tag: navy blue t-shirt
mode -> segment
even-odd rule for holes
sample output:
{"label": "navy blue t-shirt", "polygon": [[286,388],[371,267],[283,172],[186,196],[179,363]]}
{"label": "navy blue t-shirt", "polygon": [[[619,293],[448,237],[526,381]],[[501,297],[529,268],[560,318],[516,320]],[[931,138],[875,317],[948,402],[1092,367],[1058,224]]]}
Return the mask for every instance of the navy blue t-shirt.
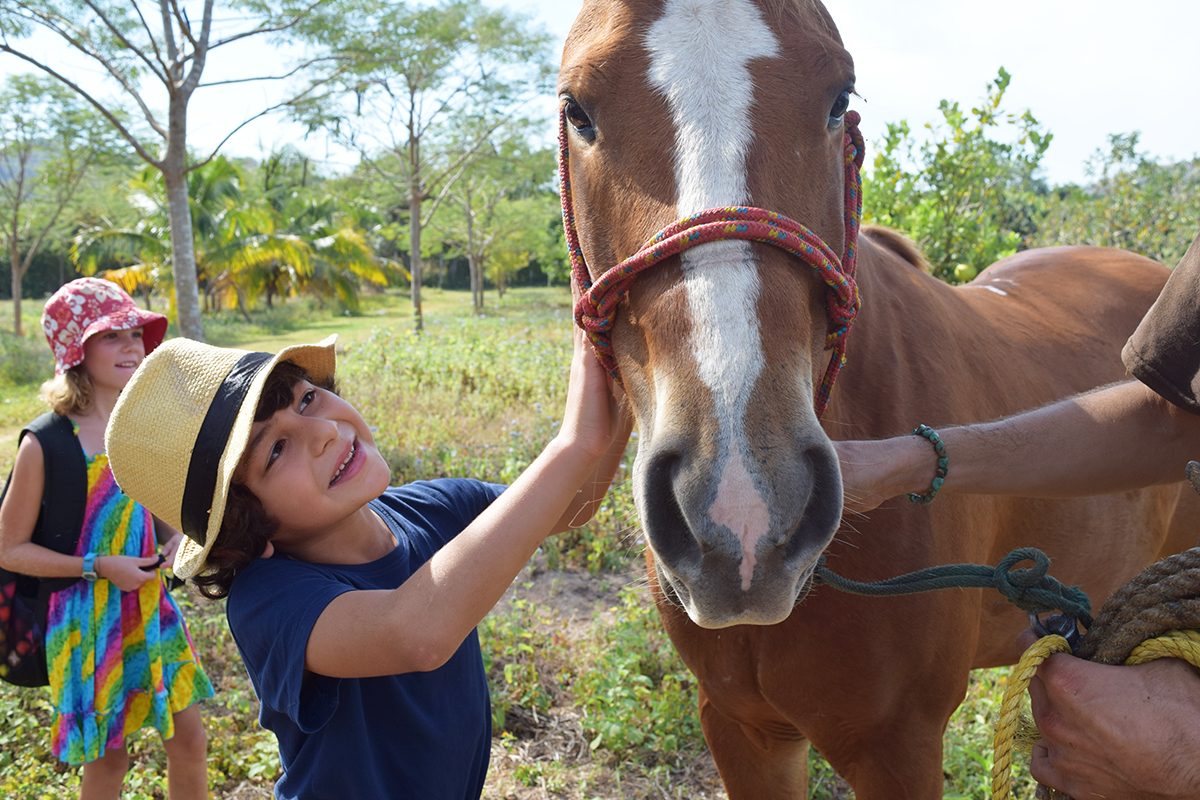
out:
{"label": "navy blue t-shirt", "polygon": [[316,620],[334,598],[349,590],[395,589],[476,517],[506,488],[471,480],[440,480],[390,488],[370,505],[397,535],[398,547],[380,560],[360,565],[310,564],[278,554],[269,559],[258,559],[234,580],[227,601],[227,619],[261,705],[260,723],[277,737],[284,774],[275,787],[276,798],[459,800],[480,797],[490,754],[490,703],[477,632],[473,631],[447,663],[435,671],[362,679],[337,679],[304,670],[306,644]]}

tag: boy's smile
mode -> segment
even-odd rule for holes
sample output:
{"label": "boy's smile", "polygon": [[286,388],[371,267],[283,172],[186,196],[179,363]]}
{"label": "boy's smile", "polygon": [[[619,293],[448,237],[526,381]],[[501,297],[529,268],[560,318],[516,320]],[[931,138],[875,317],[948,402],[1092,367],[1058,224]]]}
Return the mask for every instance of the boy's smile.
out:
{"label": "boy's smile", "polygon": [[362,466],[363,459],[355,460],[360,451],[357,438],[350,444],[349,453],[339,466],[337,471],[334,476],[329,485],[332,486],[342,480],[343,478],[348,479],[354,477]]}
{"label": "boy's smile", "polygon": [[[280,524],[273,542],[290,555],[306,560],[308,549],[334,540],[334,533],[356,531],[364,535],[378,533],[378,527],[366,504],[381,494],[390,481],[390,471],[376,447],[368,426],[354,407],[337,395],[303,380],[295,385],[291,403],[264,421],[252,424],[251,437],[236,478],[255,494],[267,514]],[[329,563],[346,563],[355,549],[353,541],[337,536],[342,558],[323,556]]]}

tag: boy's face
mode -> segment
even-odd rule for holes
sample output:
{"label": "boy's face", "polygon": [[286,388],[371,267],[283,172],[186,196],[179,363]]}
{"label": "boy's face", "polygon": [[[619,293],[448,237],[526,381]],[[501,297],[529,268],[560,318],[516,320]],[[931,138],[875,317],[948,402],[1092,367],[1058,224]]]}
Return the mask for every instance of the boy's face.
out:
{"label": "boy's face", "polygon": [[273,541],[286,549],[289,541],[300,541],[327,534],[385,490],[390,480],[389,468],[377,449],[368,426],[354,407],[337,395],[301,379],[293,389],[291,403],[266,420],[252,424],[250,443],[239,465],[238,478],[260,500],[266,513],[280,524]]}

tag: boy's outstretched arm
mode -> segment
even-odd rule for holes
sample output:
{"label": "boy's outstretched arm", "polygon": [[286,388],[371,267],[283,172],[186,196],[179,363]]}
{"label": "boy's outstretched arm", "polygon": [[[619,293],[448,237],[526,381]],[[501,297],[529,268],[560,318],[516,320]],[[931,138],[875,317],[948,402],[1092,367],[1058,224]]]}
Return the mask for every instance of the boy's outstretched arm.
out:
{"label": "boy's outstretched arm", "polygon": [[577,330],[565,418],[557,436],[524,472],[493,504],[394,591],[348,591],[330,602],[313,627],[306,650],[306,669],[333,677],[368,677],[436,669],[452,656],[469,633],[492,608],[545,538],[555,531],[583,524],[607,489],[622,455],[633,422],[609,387],[606,375],[594,358],[581,333]]}

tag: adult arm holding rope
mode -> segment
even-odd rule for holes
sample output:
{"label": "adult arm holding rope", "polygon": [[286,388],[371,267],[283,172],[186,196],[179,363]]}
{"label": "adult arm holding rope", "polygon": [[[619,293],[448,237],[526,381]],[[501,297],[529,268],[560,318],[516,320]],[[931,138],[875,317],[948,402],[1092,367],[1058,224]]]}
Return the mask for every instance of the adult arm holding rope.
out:
{"label": "adult arm holding rope", "polygon": [[[865,514],[887,500],[907,492],[914,501],[930,502],[937,493],[1003,494],[1038,497],[1067,497],[1110,493],[1181,481],[1188,460],[1200,460],[1200,241],[1197,237],[1121,354],[1127,368],[1139,380],[1111,385],[1005,419],[884,440],[836,442],[844,481],[846,509]],[[1167,657],[1135,667],[1103,665],[1061,654],[1047,658],[1030,684],[1032,708],[1042,739],[1035,745],[1030,770],[1035,780],[1075,797],[1200,799],[1200,672],[1182,660]],[[930,441],[952,456],[952,470],[931,457]],[[1028,646],[1037,637],[1026,631],[1021,644]]]}

